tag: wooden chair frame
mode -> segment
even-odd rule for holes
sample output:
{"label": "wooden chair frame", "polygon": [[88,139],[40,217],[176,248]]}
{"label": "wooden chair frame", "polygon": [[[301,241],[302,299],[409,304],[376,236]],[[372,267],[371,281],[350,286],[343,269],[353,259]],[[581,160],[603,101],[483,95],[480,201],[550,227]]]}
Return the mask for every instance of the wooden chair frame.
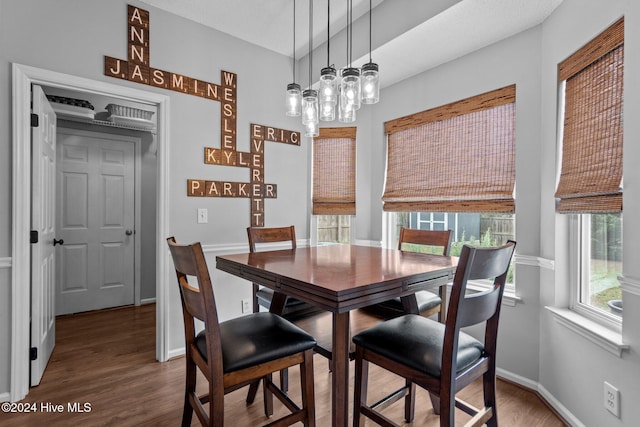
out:
{"label": "wooden chair frame", "polygon": [[[296,241],[295,227],[293,226],[265,228],[261,227],[248,227],[247,232],[250,252],[257,252],[257,244],[264,243],[291,242],[291,250],[295,250],[297,246]],[[258,299],[259,284],[253,282],[253,312],[258,312],[260,309],[260,305]]]}
{"label": "wooden chair frame", "polygon": [[[243,386],[262,380],[264,387],[264,397],[265,415],[269,418],[273,413],[273,394],[277,397],[292,413],[273,422],[268,426],[283,426],[301,422],[307,426],[315,426],[313,350],[311,349],[265,363],[226,373],[223,369],[221,336],[214,296],[207,264],[200,244],[178,245],[171,236],[167,240],[173,259],[182,302],[186,347],[186,378],[182,427],[190,426],[194,410],[202,425],[211,426],[224,426],[224,395]],[[302,408],[298,407],[290,398],[271,381],[272,373],[300,364],[302,395]],[[206,360],[200,353],[196,345],[195,319],[204,322],[207,348],[207,356]],[[196,395],[197,368],[201,371],[208,381],[208,393],[201,396]],[[198,288],[194,287],[189,284],[188,276],[197,278]],[[208,414],[203,405],[208,403]]]}
{"label": "wooden chair frame", "polygon": [[[448,256],[450,251],[452,236],[451,230],[420,230],[401,227],[398,242],[398,249],[403,250],[403,244],[416,244],[425,246],[442,247],[441,255]],[[434,314],[438,313],[438,321],[444,322],[447,296],[447,286],[441,286],[438,291],[439,296],[441,299],[441,304],[426,311],[421,313],[422,316],[428,317]]]}
{"label": "wooden chair frame", "polygon": [[[499,316],[509,265],[515,249],[515,242],[509,241],[506,245],[496,248],[474,248],[464,245],[455,275],[445,329],[440,377],[431,376],[422,371],[416,370],[356,344],[354,404],[353,427],[359,427],[362,422],[361,417],[365,416],[380,425],[389,427],[398,425],[378,412],[405,397],[404,417],[408,423],[414,420],[416,384],[429,391],[435,413],[440,415],[440,426],[445,427],[454,427],[454,413],[456,407],[473,416],[467,425],[479,426],[486,423],[489,427],[497,427],[495,384],[496,352]],[[372,405],[367,405],[367,382],[369,361],[406,379],[404,387]],[[479,359],[461,371],[456,366],[459,333],[461,328],[485,322],[484,349]],[[484,408],[478,409],[455,397],[456,393],[479,377],[483,377]],[[467,281],[494,278],[492,289],[466,296]]]}

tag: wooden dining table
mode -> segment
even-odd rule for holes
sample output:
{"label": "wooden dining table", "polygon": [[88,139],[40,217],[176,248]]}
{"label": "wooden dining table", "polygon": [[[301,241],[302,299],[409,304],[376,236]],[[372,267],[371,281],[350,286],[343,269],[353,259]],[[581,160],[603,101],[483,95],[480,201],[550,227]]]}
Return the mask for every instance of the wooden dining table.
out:
{"label": "wooden dining table", "polygon": [[415,253],[377,247],[338,244],[322,246],[300,247],[294,250],[279,250],[216,256],[216,268],[275,290],[270,311],[280,314],[284,308],[286,297],[290,296],[319,307],[332,313],[332,426],[346,427],[349,419],[349,351],[350,347],[349,314],[351,310],[364,307],[397,297],[401,297],[405,310],[410,313],[418,313],[415,291],[433,289],[451,282],[457,263],[457,258],[453,257]]}

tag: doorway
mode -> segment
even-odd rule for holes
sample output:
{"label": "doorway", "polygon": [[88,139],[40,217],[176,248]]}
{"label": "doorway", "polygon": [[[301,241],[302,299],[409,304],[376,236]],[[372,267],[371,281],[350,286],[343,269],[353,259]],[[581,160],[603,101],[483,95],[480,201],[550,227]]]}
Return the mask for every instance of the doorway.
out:
{"label": "doorway", "polygon": [[23,285],[30,282],[30,270],[31,260],[29,234],[30,228],[31,194],[30,162],[31,152],[31,86],[36,85],[59,88],[81,93],[99,94],[157,107],[157,156],[158,160],[156,210],[157,214],[156,237],[156,359],[162,362],[168,360],[168,329],[167,324],[168,300],[166,296],[165,273],[167,261],[167,252],[160,249],[164,247],[164,236],[168,235],[168,156],[169,148],[168,125],[169,96],[159,94],[22,65],[13,63],[12,67],[13,75],[13,153],[12,269],[11,300],[12,314],[10,400],[15,401],[23,399],[29,392],[29,351],[30,347],[29,332],[29,286]]}

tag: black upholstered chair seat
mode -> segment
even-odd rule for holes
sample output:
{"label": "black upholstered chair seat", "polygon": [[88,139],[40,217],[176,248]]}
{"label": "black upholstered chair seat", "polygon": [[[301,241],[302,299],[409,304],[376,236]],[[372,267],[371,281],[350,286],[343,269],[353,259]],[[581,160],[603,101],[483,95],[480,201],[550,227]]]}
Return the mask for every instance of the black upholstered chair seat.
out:
{"label": "black upholstered chair seat", "polygon": [[[442,299],[438,295],[428,291],[420,291],[415,293],[419,312],[422,313],[436,307],[442,303]],[[404,313],[403,303],[399,297],[377,304],[378,307],[382,309],[400,313]]]}
{"label": "black upholstered chair seat", "polygon": [[[223,361],[223,371],[226,373],[278,359],[315,347],[316,342],[313,337],[298,327],[279,316],[271,313],[254,313],[254,314],[237,318],[220,323],[220,331]],[[201,331],[196,338],[196,345],[203,358],[207,359],[205,331]]]}
{"label": "black upholstered chair seat", "polygon": [[[353,337],[354,343],[418,371],[424,372],[432,376],[440,377],[441,369],[445,325],[421,316],[409,314],[388,320],[358,334]],[[472,364],[481,357],[483,350],[483,344],[467,334],[460,332],[457,356],[457,372],[461,371]]]}

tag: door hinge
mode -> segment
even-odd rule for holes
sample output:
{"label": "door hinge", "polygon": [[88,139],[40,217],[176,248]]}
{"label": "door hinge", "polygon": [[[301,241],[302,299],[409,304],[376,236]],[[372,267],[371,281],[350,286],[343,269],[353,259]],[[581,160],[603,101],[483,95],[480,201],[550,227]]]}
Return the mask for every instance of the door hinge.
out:
{"label": "door hinge", "polygon": [[38,356],[38,351],[37,347],[31,347],[30,350],[30,360],[32,361],[37,360]]}
{"label": "door hinge", "polygon": [[30,243],[33,244],[38,243],[39,239],[38,232],[37,230],[31,230],[30,233]]}
{"label": "door hinge", "polygon": [[39,117],[37,114],[33,113],[32,112],[30,117],[31,123],[31,127],[38,127],[39,125]]}

